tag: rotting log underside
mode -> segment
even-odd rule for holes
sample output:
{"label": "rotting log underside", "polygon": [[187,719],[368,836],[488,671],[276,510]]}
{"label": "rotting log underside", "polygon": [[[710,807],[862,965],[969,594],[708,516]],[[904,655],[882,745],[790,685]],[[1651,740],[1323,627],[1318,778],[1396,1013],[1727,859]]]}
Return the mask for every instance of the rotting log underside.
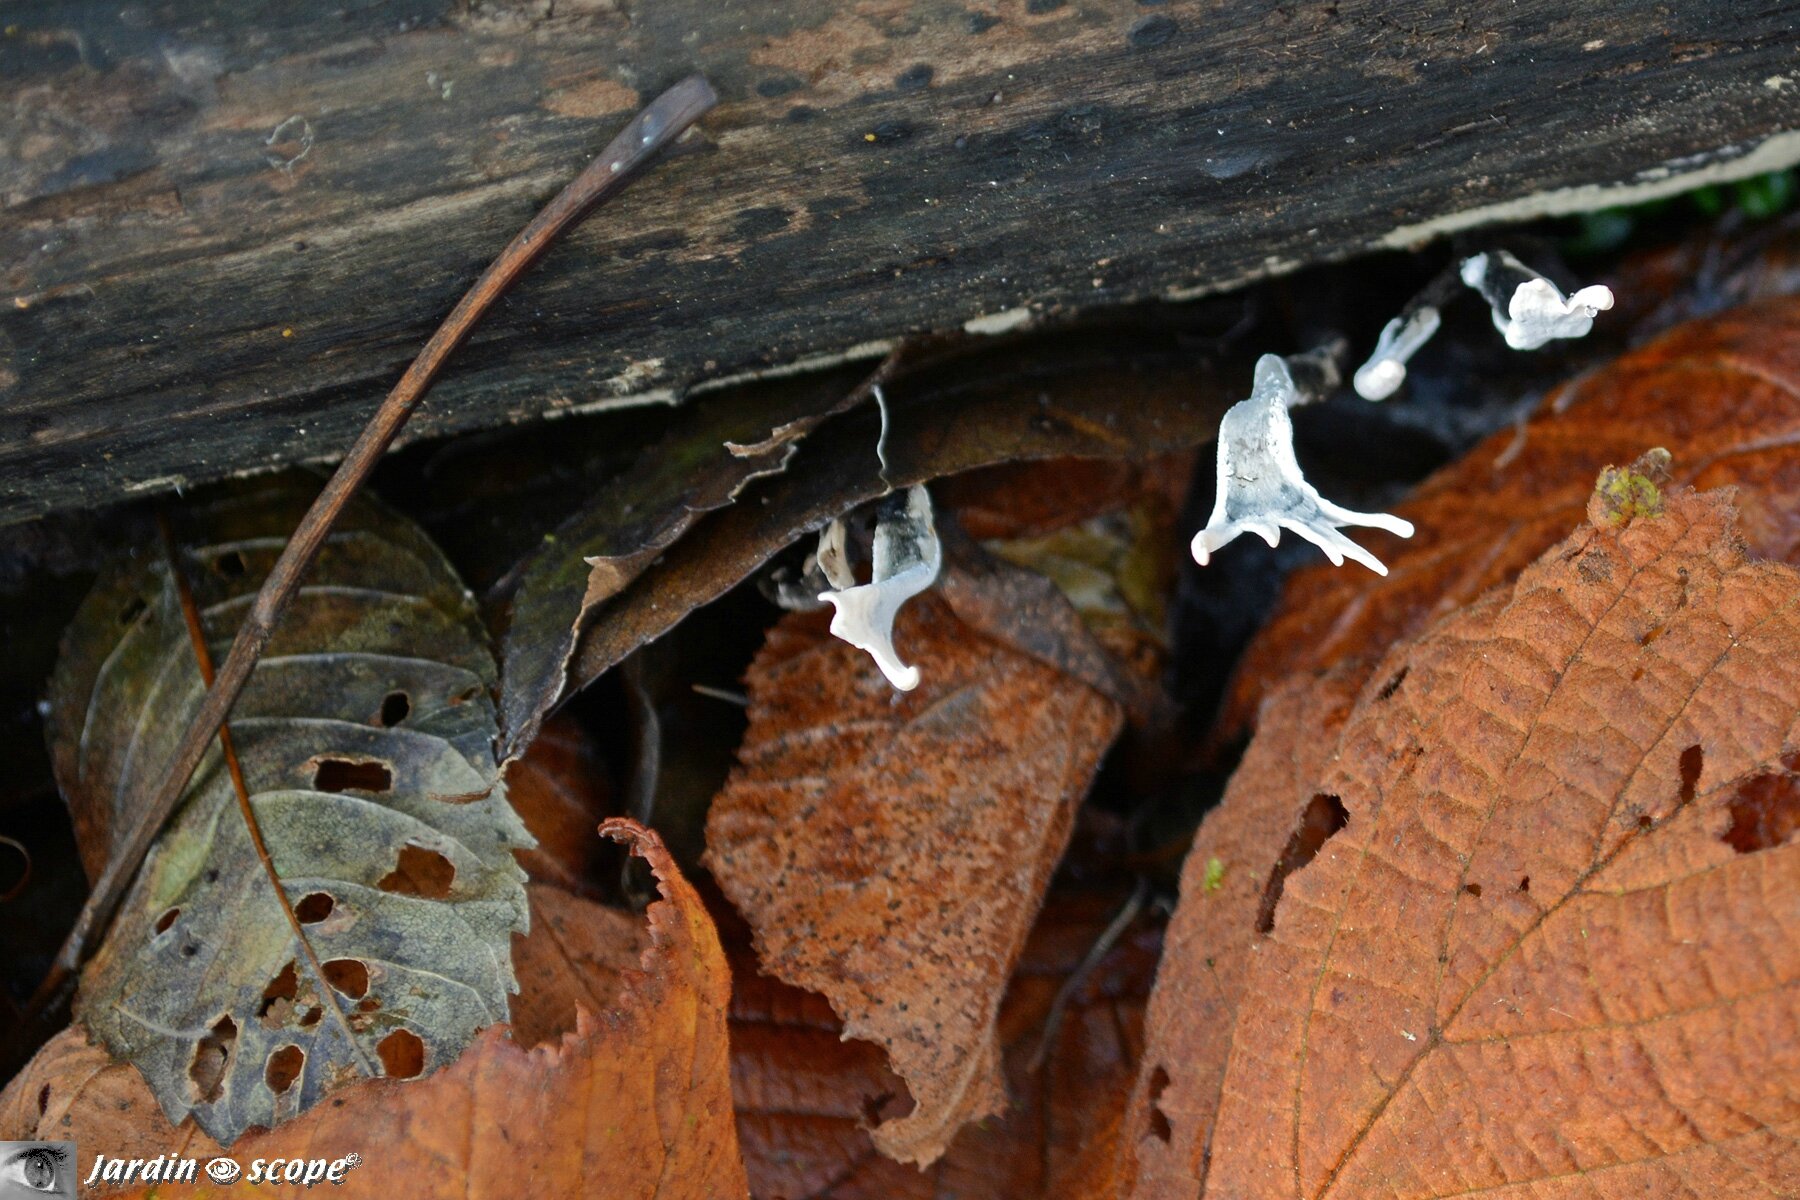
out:
{"label": "rotting log underside", "polygon": [[1575,210],[1787,165],[1800,158],[1800,4],[1522,1],[1505,5],[1379,0],[1288,4],[1127,0],[790,1],[580,0],[139,5],[111,0],[12,7],[0,45],[0,435],[0,522],[341,451],[447,307],[506,240],[654,91],[698,68],[725,100],[682,149],[555,251],[486,323],[429,398],[408,436],[499,424],[549,412],[677,396],[700,381],[851,353],[915,329],[1007,327],[1028,316],[1212,289],[1291,266],[1492,220]]}

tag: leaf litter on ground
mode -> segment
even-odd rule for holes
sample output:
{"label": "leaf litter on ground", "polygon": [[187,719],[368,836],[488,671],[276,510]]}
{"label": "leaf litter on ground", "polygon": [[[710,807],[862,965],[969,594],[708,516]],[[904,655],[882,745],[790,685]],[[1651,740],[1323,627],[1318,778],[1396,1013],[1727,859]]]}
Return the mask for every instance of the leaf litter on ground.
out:
{"label": "leaf litter on ground", "polygon": [[[454,1061],[479,1028],[504,1020],[513,983],[508,942],[526,921],[524,874],[512,854],[530,843],[498,782],[492,752],[494,667],[472,597],[416,527],[371,501],[348,509],[259,664],[229,726],[279,887],[258,857],[218,750],[207,757],[83,977],[75,1016],[109,1048],[141,1068],[172,1122],[190,1114],[222,1144],[306,1110],[355,1077],[420,1074]],[[157,773],[206,693],[168,561],[149,553],[102,578],[70,628],[48,702],[54,759],[90,872],[98,874],[118,833],[141,818],[125,808],[135,783]],[[177,554],[209,644],[222,649],[282,544],[305,490],[289,480],[260,484],[189,516]]]}
{"label": "leaf litter on ground", "polygon": [[[1281,692],[1194,855],[1220,858],[1226,888],[1197,888],[1191,860],[1151,1013],[1148,1041],[1117,1172],[1090,1195],[1346,1198],[1368,1196],[1778,1194],[1796,1179],[1793,1136],[1800,1035],[1800,729],[1800,574],[1787,565],[1746,560],[1728,492],[1659,491],[1661,512],[1622,513],[1604,487],[1591,496],[1586,522],[1518,576],[1391,651],[1360,688],[1347,671]],[[1310,863],[1282,876],[1267,829],[1240,842],[1272,815],[1323,805],[1332,815],[1316,830]],[[1277,904],[1265,914],[1256,895],[1256,877],[1282,880]],[[1241,849],[1246,853],[1250,886],[1230,886]]]}

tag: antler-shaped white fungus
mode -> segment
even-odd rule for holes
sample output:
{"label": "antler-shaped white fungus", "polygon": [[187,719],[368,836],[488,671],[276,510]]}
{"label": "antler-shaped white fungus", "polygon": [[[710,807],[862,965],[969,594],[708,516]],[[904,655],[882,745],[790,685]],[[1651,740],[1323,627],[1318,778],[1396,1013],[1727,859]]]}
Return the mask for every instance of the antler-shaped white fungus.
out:
{"label": "antler-shaped white fungus", "polygon": [[[899,690],[910,691],[920,683],[919,670],[901,663],[892,642],[893,624],[897,613],[907,600],[932,586],[941,568],[941,547],[934,526],[931,501],[925,487],[917,485],[884,501],[877,515],[873,538],[871,583],[857,586],[842,586],[819,594],[819,599],[836,607],[829,632],[850,644],[869,653],[890,683]],[[820,566],[836,584],[848,570],[843,566],[841,525],[835,538],[829,525],[821,538]]]}
{"label": "antler-shaped white fungus", "polygon": [[1513,350],[1534,350],[1558,338],[1580,338],[1590,331],[1597,312],[1612,308],[1615,299],[1608,288],[1599,284],[1583,288],[1565,298],[1556,285],[1504,250],[1474,255],[1462,263],[1461,272],[1464,283],[1486,296],[1492,308],[1494,325]]}
{"label": "antler-shaped white fungus", "polygon": [[1318,546],[1336,566],[1349,557],[1384,576],[1388,569],[1377,559],[1338,531],[1343,526],[1375,527],[1409,538],[1415,530],[1408,521],[1386,514],[1365,514],[1346,510],[1327,501],[1304,479],[1295,455],[1289,407],[1306,399],[1295,384],[1286,359],[1266,353],[1257,362],[1251,397],[1233,406],[1222,420],[1218,438],[1216,503],[1207,526],[1192,539],[1192,554],[1202,566],[1209,562],[1211,554],[1245,532],[1255,532],[1271,546],[1278,544],[1280,528],[1286,527]]}

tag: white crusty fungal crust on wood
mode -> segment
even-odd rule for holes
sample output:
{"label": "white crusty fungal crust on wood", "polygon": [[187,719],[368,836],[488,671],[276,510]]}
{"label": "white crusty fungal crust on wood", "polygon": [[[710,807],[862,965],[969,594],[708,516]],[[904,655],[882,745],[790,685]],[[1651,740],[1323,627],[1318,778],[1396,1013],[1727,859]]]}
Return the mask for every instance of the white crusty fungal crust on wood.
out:
{"label": "white crusty fungal crust on wood", "polygon": [[1344,509],[1324,499],[1304,478],[1295,455],[1289,407],[1306,399],[1295,383],[1286,360],[1267,353],[1258,360],[1251,397],[1233,406],[1222,420],[1217,445],[1217,487],[1215,507],[1205,528],[1194,537],[1191,550],[1199,563],[1206,566],[1212,554],[1244,532],[1255,532],[1271,546],[1278,544],[1280,528],[1286,527],[1315,544],[1338,566],[1348,557],[1385,576],[1387,568],[1377,559],[1338,531],[1343,526],[1367,526],[1410,537],[1414,527],[1403,519],[1385,514],[1363,514]]}
{"label": "white crusty fungal crust on wood", "polygon": [[[819,598],[837,609],[829,628],[833,635],[869,653],[890,683],[899,690],[910,691],[919,684],[919,669],[902,664],[892,643],[893,623],[903,603],[931,586],[940,572],[942,553],[933,520],[932,504],[924,486],[918,485],[882,501],[873,538],[871,583],[820,592]],[[826,553],[820,553],[820,566],[825,567]]]}

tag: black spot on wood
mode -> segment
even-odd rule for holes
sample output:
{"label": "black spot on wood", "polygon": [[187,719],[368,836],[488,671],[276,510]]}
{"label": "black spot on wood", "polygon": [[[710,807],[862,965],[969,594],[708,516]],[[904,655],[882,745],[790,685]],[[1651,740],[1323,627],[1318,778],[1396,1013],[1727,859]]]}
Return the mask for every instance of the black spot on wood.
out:
{"label": "black spot on wood", "polygon": [[1164,45],[1174,38],[1179,29],[1178,24],[1173,18],[1160,14],[1141,18],[1132,25],[1128,33],[1128,41],[1134,48],[1148,48]]}
{"label": "black spot on wood", "polygon": [[928,87],[934,76],[934,68],[927,64],[916,64],[899,75],[895,81],[896,89],[903,93],[920,91]]}

